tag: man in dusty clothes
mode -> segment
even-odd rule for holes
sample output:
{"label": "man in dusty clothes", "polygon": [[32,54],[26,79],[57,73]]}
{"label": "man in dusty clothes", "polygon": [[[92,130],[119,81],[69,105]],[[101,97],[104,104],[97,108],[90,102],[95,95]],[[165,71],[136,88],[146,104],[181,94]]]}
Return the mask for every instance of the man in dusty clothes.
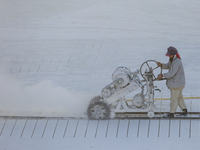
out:
{"label": "man in dusty clothes", "polygon": [[165,78],[167,79],[166,83],[168,88],[169,88],[171,93],[170,112],[165,116],[163,117],[168,117],[172,118],[173,117],[178,105],[182,110],[181,116],[182,115],[187,115],[187,109],[183,98],[182,91],[185,86],[185,78],[184,69],[182,63],[181,58],[176,48],[171,46],[167,49],[166,57],[167,55],[169,58],[169,62],[165,64],[160,62],[157,62],[157,65],[163,69],[167,69],[169,70],[167,73],[159,74],[157,78],[160,79]]}

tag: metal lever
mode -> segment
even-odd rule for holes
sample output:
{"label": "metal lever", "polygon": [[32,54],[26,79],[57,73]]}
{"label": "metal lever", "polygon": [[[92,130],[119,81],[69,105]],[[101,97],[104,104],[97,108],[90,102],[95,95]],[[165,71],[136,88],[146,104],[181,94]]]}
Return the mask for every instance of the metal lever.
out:
{"label": "metal lever", "polygon": [[161,92],[161,90],[159,89],[155,89],[153,90]]}

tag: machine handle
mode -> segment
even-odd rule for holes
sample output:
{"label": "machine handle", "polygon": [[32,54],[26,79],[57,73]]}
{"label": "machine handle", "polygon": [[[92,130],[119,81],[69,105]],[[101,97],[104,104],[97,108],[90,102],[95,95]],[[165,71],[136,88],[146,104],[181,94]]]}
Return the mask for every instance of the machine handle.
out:
{"label": "machine handle", "polygon": [[167,80],[167,78],[163,78],[159,80],[159,79],[152,80],[154,81],[158,81]]}
{"label": "machine handle", "polygon": [[[158,81],[167,80],[167,78],[163,78],[159,80],[157,79],[153,79],[153,81]],[[141,82],[146,82],[146,80],[141,80]]]}

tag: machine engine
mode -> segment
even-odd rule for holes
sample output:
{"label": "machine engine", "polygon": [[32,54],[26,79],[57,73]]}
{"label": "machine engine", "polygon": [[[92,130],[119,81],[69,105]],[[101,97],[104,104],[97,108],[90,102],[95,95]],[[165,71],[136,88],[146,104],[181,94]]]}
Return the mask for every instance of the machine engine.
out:
{"label": "machine engine", "polygon": [[127,67],[120,66],[122,67],[119,67],[113,72],[112,77],[112,83],[103,88],[101,94],[103,98],[107,99],[115,96],[120,94],[121,98],[124,94],[124,97],[126,94],[124,93],[126,88],[127,87],[131,85],[132,88],[129,89],[129,93],[130,92],[138,88],[139,87],[137,83],[138,82],[140,82],[139,78],[136,78],[137,75],[135,75],[139,73],[137,72],[132,73]]}

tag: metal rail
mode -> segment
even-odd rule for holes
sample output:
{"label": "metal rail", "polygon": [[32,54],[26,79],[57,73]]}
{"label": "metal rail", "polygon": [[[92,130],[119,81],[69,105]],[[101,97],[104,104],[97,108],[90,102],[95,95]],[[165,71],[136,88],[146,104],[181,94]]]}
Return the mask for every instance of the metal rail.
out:
{"label": "metal rail", "polygon": [[[167,113],[169,112],[154,112],[155,116],[153,118],[149,118],[147,115],[147,112],[127,112],[125,113],[115,113],[116,117],[110,120],[117,119],[121,119],[121,120],[125,119],[144,120],[150,120],[155,119],[153,120],[160,119],[171,119],[175,120],[177,119],[188,120],[192,119],[190,120],[200,119],[200,112],[188,112],[188,115],[184,116],[178,116],[182,113],[180,112],[175,112],[175,117],[173,118],[168,118],[161,116]],[[0,118],[3,118],[8,119],[6,118],[15,119],[27,119],[27,118],[31,120],[32,119],[57,119],[66,120],[71,119],[84,120],[88,120],[88,118],[80,117],[48,117],[26,116],[0,116]]]}
{"label": "metal rail", "polygon": [[155,117],[151,118],[147,117],[126,117],[120,118],[122,117],[117,117],[114,119],[120,119],[121,120],[125,119],[136,120],[200,120],[200,116],[196,116],[198,117],[175,117],[171,118],[165,117]]}
{"label": "metal rail", "polygon": [[[116,113],[116,115],[120,115],[121,114],[121,115],[128,114],[134,114],[132,115],[137,114],[147,114],[147,112],[126,112],[124,113]],[[200,112],[188,112],[188,115],[200,115]],[[161,114],[159,115],[164,114],[169,113],[167,112],[154,112],[154,114],[158,115]],[[176,112],[173,114],[181,114],[181,112]]]}
{"label": "metal rail", "polygon": [[181,117],[181,112],[177,112],[173,113],[176,115],[172,118],[165,117],[161,116],[165,114],[168,112],[154,112],[155,116],[151,118],[148,117],[146,112],[131,112],[129,113],[116,113],[116,117],[113,119],[139,119],[144,120],[155,119],[153,120],[160,119],[167,119],[167,120],[171,119],[176,120],[176,119],[180,120],[178,119],[185,120],[195,120],[195,119],[199,120],[200,118],[200,112],[188,112],[188,114],[186,115],[182,115]]}

